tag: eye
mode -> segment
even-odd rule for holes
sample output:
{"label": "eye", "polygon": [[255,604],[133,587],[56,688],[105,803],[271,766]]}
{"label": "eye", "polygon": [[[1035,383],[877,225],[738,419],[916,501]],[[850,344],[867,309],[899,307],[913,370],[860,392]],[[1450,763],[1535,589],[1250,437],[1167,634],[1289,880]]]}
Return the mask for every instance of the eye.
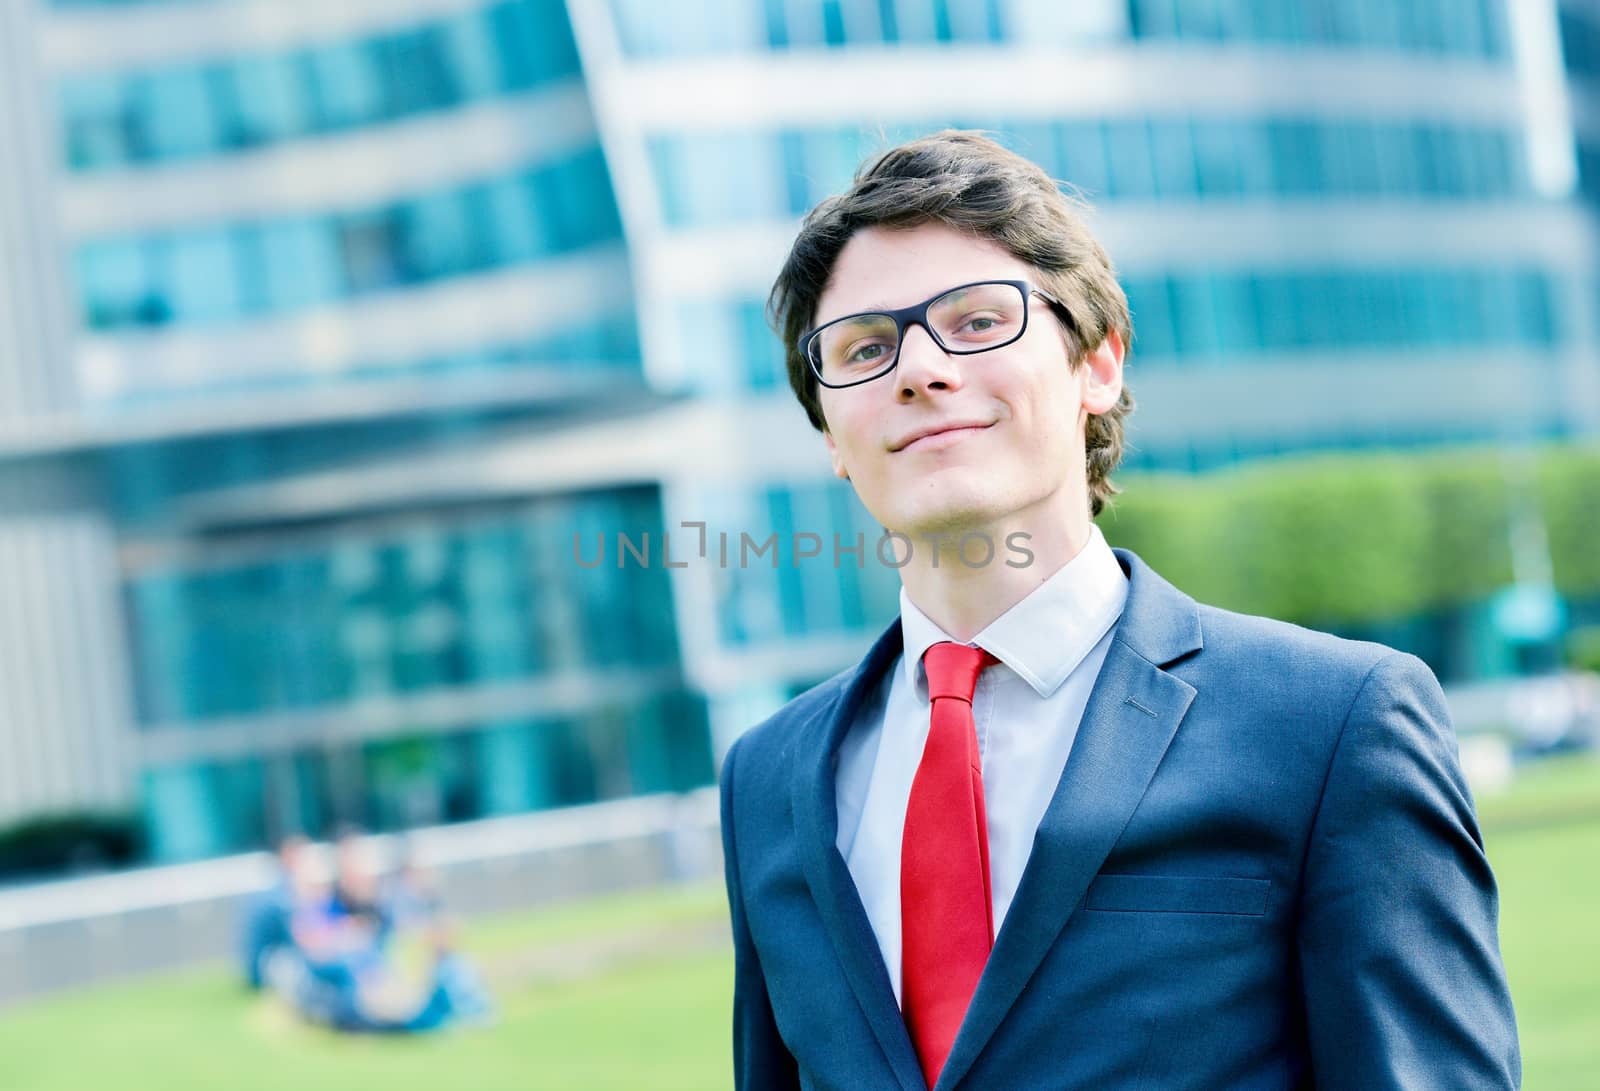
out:
{"label": "eye", "polygon": [[853,348],[845,358],[845,363],[867,363],[881,360],[889,350],[889,346],[880,342],[872,342],[858,345]]}
{"label": "eye", "polygon": [[993,313],[980,313],[971,314],[963,318],[956,331],[960,334],[985,334],[998,331],[1007,321],[1004,315]]}

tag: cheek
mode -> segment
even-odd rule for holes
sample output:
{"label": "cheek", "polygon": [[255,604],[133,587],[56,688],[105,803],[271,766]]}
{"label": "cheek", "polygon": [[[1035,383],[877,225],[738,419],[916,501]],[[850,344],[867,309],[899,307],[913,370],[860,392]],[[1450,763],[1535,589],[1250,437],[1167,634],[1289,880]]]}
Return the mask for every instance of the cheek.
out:
{"label": "cheek", "polygon": [[1040,374],[1030,394],[1031,412],[1036,417],[1039,429],[1052,435],[1063,433],[1063,439],[1070,439],[1076,430],[1078,413],[1081,407],[1078,375],[1072,372],[1064,360],[1053,366],[1048,372]]}
{"label": "cheek", "polygon": [[849,467],[857,472],[867,469],[861,456],[870,450],[870,433],[864,429],[870,429],[871,421],[862,419],[859,414],[854,415],[835,405],[827,417],[830,424],[830,434],[839,459]]}
{"label": "cheek", "polygon": [[839,407],[826,389],[819,387],[818,405],[821,411],[825,427],[831,432],[835,431],[839,418]]}
{"label": "cheek", "polygon": [[846,441],[851,433],[851,422],[845,406],[838,404],[834,398],[823,397],[819,402],[827,435],[843,450],[847,445]]}

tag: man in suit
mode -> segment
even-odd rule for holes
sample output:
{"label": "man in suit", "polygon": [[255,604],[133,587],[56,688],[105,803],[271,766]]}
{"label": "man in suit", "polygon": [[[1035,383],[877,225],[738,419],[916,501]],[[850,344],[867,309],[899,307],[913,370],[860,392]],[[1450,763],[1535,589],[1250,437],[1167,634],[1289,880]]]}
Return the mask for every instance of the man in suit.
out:
{"label": "man in suit", "polygon": [[842,476],[889,532],[902,581],[901,611],[858,664],[796,698],[734,743],[722,763],[722,827],[735,949],[734,1065],[740,1089],[1507,1088],[1521,1083],[1516,1028],[1497,941],[1498,900],[1440,688],[1427,666],[1410,654],[1196,603],[1128,550],[1109,548],[1093,520],[1109,497],[1131,400],[1122,379],[1131,318],[1110,262],[1055,184],[1038,168],[977,134],[941,133],[888,151],[807,217],[772,294],[794,389]]}

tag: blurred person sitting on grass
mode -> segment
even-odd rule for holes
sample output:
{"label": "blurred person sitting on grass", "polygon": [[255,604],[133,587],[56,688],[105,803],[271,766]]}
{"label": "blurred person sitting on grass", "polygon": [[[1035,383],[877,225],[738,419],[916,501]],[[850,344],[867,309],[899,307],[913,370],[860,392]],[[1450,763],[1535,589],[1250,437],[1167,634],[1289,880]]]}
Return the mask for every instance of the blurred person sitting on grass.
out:
{"label": "blurred person sitting on grass", "polygon": [[347,920],[357,925],[368,938],[365,946],[380,958],[394,930],[394,920],[380,886],[380,878],[371,856],[371,850],[359,827],[347,824],[339,830],[335,841],[336,874],[325,905],[327,915],[337,920]]}
{"label": "blurred person sitting on grass", "polygon": [[392,868],[380,885],[379,900],[393,927],[400,930],[419,925],[425,926],[434,920],[441,910],[442,904],[437,877],[419,862],[414,846],[410,840],[402,838],[398,844]]}
{"label": "blurred person sitting on grass", "polygon": [[257,992],[264,986],[263,967],[274,951],[292,944],[290,922],[296,907],[299,876],[311,840],[301,833],[290,833],[279,840],[276,852],[278,873],[271,887],[254,898],[247,908],[243,933],[243,954],[246,985]]}
{"label": "blurred person sitting on grass", "polygon": [[[302,867],[296,906],[288,924],[292,943],[277,949],[267,964],[266,975],[276,991],[306,1020],[344,1032],[413,1033],[441,1028],[449,1023],[486,1021],[490,1014],[489,998],[481,980],[456,949],[455,926],[440,914],[436,897],[431,903],[413,894],[404,908],[392,907],[372,865],[369,846],[358,829],[346,827],[337,838],[337,877],[331,885]],[[432,964],[428,979],[421,984],[397,968],[390,943],[401,927],[421,934]],[[414,863],[407,863],[406,872],[420,874]]]}

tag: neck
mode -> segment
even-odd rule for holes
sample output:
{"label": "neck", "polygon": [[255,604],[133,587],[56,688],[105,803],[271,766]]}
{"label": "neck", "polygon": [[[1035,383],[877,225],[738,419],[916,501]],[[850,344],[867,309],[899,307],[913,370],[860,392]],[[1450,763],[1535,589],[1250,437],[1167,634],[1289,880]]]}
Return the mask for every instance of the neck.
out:
{"label": "neck", "polygon": [[[909,558],[899,571],[907,596],[929,619],[956,640],[967,641],[1042,584],[1080,553],[1089,540],[1091,525],[1087,510],[1079,509],[1075,514],[1045,519],[1033,511],[1014,512],[992,523],[909,535],[912,545]],[[983,562],[991,544],[994,554]],[[965,556],[959,546],[966,536]]]}

